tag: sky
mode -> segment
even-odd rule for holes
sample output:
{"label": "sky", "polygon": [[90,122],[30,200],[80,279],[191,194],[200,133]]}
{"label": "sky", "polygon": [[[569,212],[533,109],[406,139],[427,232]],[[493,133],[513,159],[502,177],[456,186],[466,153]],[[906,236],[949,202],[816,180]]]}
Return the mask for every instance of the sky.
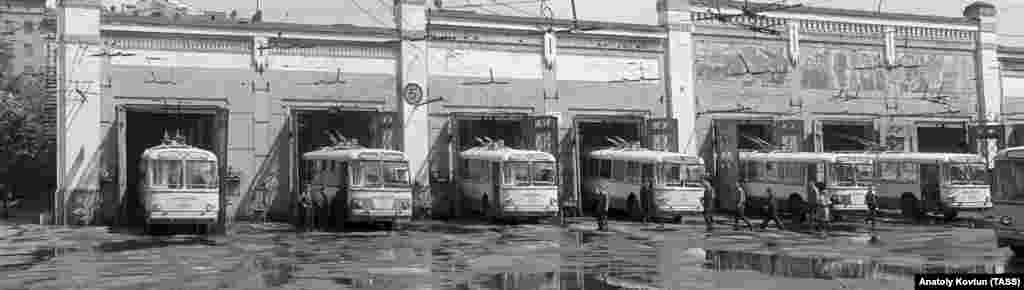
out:
{"label": "sky", "polygon": [[[341,23],[365,26],[378,26],[393,27],[392,12],[393,0],[180,0],[193,5],[196,9],[228,11],[235,9],[242,15],[249,15],[255,10],[258,1],[262,1],[265,21],[279,21],[312,24],[336,24]],[[874,11],[878,5],[878,1],[882,1],[882,10],[892,12],[960,17],[963,8],[973,2],[972,0],[788,0],[792,3],[801,3],[810,6],[865,10]],[[579,19],[648,24],[653,24],[657,21],[655,7],[656,0],[575,0]],[[536,16],[539,12],[539,0],[442,0],[445,7],[454,7],[470,3],[479,5],[478,11],[484,13],[529,16]],[[987,0],[1000,10],[999,30],[1009,38],[1020,38],[1020,43],[1024,47],[1024,0]],[[556,15],[565,18],[571,18],[570,0],[549,0]],[[104,3],[129,1],[133,0],[104,0]],[[768,0],[750,0],[763,2]]]}

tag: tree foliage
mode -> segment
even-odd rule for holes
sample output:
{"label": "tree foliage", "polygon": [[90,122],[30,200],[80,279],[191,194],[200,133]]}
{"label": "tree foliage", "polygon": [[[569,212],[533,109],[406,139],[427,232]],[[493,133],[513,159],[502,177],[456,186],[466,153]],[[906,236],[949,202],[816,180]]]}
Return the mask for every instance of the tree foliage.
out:
{"label": "tree foliage", "polygon": [[[42,180],[53,179],[53,168],[50,143],[47,137],[46,114],[45,107],[47,100],[42,79],[38,75],[26,74],[6,75],[0,77],[0,183],[6,184],[12,191],[20,192],[48,190],[51,182],[39,182]],[[0,62],[6,62],[10,60],[0,58]],[[0,66],[5,68],[8,63]]]}

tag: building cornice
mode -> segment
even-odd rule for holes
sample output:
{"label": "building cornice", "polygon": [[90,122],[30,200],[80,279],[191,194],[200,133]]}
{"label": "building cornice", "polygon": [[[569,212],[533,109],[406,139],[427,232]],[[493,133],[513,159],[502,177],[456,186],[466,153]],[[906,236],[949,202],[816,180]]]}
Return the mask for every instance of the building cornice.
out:
{"label": "building cornice", "polygon": [[[515,32],[539,31],[543,27],[551,26],[556,29],[564,29],[572,27],[573,21],[561,19],[548,19],[537,17],[530,17],[482,14],[467,11],[449,10],[429,10],[428,15],[428,27],[462,27]],[[667,37],[667,29],[661,26],[653,25],[592,21],[579,21],[578,26],[596,27],[596,30],[573,33],[579,35],[590,35],[604,37],[657,38],[662,39]]]}
{"label": "building cornice", "polygon": [[159,17],[129,16],[121,15],[102,15],[102,31],[141,32],[238,37],[277,37],[279,32],[290,38],[335,41],[376,42],[395,42],[398,38],[398,31],[392,28],[366,27],[348,25],[315,25],[271,22],[243,23],[212,21],[208,22],[194,21],[180,22],[165,18]]}
{"label": "building cornice", "polygon": [[[766,16],[792,19],[823,20],[833,19],[838,22],[865,23],[875,23],[885,25],[930,27],[973,30],[977,30],[977,26],[970,20],[964,17],[953,17],[886,12],[807,6],[802,6],[788,9],[762,13]],[[689,0],[692,12],[705,12],[716,7],[722,7],[722,13],[732,13],[739,11],[728,7],[735,6],[743,6],[746,2],[734,0]],[[749,2],[751,7],[769,7],[768,3]]]}

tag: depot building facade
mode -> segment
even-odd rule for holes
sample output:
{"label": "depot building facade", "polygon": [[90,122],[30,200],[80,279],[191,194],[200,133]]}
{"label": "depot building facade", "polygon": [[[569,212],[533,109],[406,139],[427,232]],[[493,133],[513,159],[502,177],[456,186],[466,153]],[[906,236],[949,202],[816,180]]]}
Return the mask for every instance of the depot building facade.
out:
{"label": "depot building facade", "polygon": [[[578,199],[579,156],[617,136],[658,149],[691,152],[716,162],[725,152],[757,148],[755,139],[801,151],[862,150],[875,143],[893,144],[896,151],[973,151],[969,127],[976,125],[979,91],[989,114],[1000,115],[998,70],[974,62],[996,60],[995,47],[986,36],[994,15],[987,4],[970,5],[964,18],[885,14],[818,8],[800,8],[771,14],[759,20],[737,18],[755,25],[775,24],[782,35],[759,34],[739,26],[706,20],[706,5],[699,1],[662,1],[658,6],[659,25],[595,22],[580,22],[593,30],[546,33],[540,24],[569,29],[571,22],[448,10],[415,0],[398,1],[396,28],[254,22],[205,17],[131,16],[102,13],[98,1],[76,0],[59,7],[61,34],[59,68],[61,84],[58,144],[61,189],[55,194],[58,223],[127,223],[137,207],[134,190],[139,153],[159,142],[163,134],[181,132],[192,145],[212,150],[220,157],[225,220],[263,215],[287,220],[303,175],[297,161],[300,154],[331,143],[336,134],[368,146],[401,149],[409,155],[415,181],[432,187],[434,208],[444,209],[459,169],[458,152],[476,144],[476,137],[500,138],[513,147],[550,151],[560,157],[566,204]],[[879,66],[888,50],[908,69]]]}

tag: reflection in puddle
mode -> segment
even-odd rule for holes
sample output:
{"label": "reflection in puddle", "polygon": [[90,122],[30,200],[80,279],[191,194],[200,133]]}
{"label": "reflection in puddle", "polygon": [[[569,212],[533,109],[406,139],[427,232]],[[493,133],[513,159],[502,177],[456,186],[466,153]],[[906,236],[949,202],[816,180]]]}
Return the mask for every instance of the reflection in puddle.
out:
{"label": "reflection in puddle", "polygon": [[732,271],[743,270],[756,271],[768,275],[795,278],[818,279],[912,279],[914,274],[919,273],[993,273],[998,266],[987,264],[961,265],[953,265],[939,263],[917,266],[895,263],[888,263],[869,258],[858,258],[854,259],[839,257],[808,256],[802,257],[772,253],[765,253],[719,250],[708,250],[705,267],[717,271]]}

